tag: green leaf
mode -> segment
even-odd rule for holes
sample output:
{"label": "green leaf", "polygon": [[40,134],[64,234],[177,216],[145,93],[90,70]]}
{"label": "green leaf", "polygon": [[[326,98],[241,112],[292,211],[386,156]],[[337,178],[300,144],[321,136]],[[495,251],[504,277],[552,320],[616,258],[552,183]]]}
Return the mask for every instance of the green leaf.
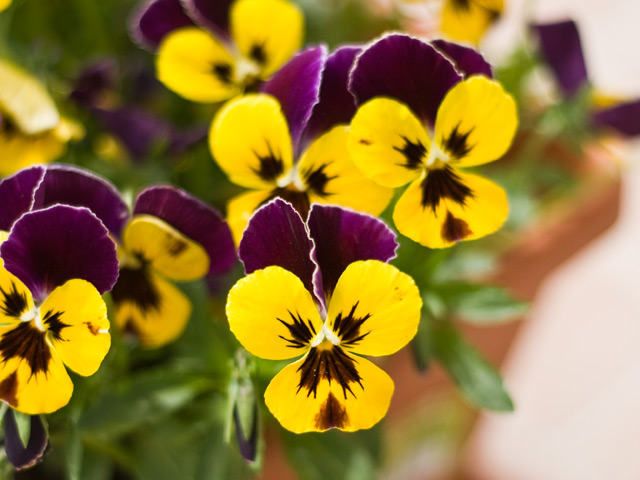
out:
{"label": "green leaf", "polygon": [[467,399],[476,405],[493,411],[509,412],[514,410],[514,405],[509,395],[504,388],[502,379],[496,369],[492,366],[469,344],[464,340],[452,324],[445,322],[434,323],[433,334],[434,353],[442,365],[446,369]]}
{"label": "green leaf", "polygon": [[431,334],[429,326],[429,319],[424,315],[420,322],[416,335],[412,341],[411,344],[414,360],[418,369],[422,372],[426,371],[433,356],[433,347],[431,338]]}
{"label": "green leaf", "polygon": [[528,308],[528,303],[515,299],[502,287],[461,282],[444,285],[439,289],[439,293],[446,304],[451,314],[463,321],[480,325],[488,325],[515,320],[525,314]]}
{"label": "green leaf", "polygon": [[84,477],[81,475],[83,454],[84,452],[82,440],[80,433],[75,422],[70,422],[67,432],[65,447],[66,475],[68,480],[79,480]]}

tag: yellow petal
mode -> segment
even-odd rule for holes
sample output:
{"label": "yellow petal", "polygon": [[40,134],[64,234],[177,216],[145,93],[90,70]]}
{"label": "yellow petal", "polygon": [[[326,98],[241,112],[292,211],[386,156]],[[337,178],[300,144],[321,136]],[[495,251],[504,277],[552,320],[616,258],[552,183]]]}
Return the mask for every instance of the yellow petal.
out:
{"label": "yellow petal", "polygon": [[488,28],[500,15],[503,9],[503,0],[469,0],[463,3],[458,0],[446,0],[443,9],[441,31],[453,40],[464,41],[476,44],[478,43]]}
{"label": "yellow petal", "polygon": [[501,187],[482,177],[455,171],[456,183],[469,191],[463,198],[463,203],[454,199],[452,194],[436,196],[439,200],[437,204],[431,203],[424,205],[424,178],[417,179],[399,199],[395,207],[393,216],[395,224],[400,233],[429,248],[441,248],[450,246],[461,240],[473,240],[497,231],[507,218],[508,208],[506,193]]}
{"label": "yellow petal", "polygon": [[482,76],[475,76],[458,83],[448,92],[438,110],[435,126],[435,140],[441,149],[451,157],[450,163],[460,166],[471,166],[490,162],[502,156],[510,147],[517,128],[518,121],[515,103],[512,97],[505,92],[499,83]]}
{"label": "yellow petal", "polygon": [[96,288],[89,282],[79,279],[73,279],[58,287],[51,293],[40,308],[42,321],[46,329],[49,341],[65,365],[80,375],[87,376],[95,373],[109,350],[111,342],[106,305]]}
{"label": "yellow petal", "polygon": [[193,101],[206,103],[223,101],[242,92],[235,79],[235,62],[232,56],[218,40],[209,33],[196,27],[188,27],[175,30],[164,38],[158,50],[156,61],[157,78],[168,88],[185,98]]}
{"label": "yellow petal", "polygon": [[143,346],[151,348],[159,347],[175,340],[182,334],[188,322],[191,312],[191,304],[188,298],[175,286],[160,276],[151,272],[144,272],[140,270],[122,269],[117,283],[112,293],[116,309],[116,322],[120,328],[134,333]]}
{"label": "yellow petal", "polygon": [[338,125],[314,141],[299,161],[298,167],[305,189],[308,193],[310,201],[314,203],[327,203],[345,206],[374,215],[380,214],[388,204],[393,194],[393,190],[381,186],[364,176],[360,170],[355,165],[347,148],[349,133],[347,126]]}
{"label": "yellow petal", "polygon": [[[284,428],[296,433],[315,431],[324,431],[331,428],[338,428],[345,431],[353,431],[370,428],[381,420],[387,412],[394,388],[391,378],[383,371],[368,360],[345,353],[338,347],[329,347],[325,351],[316,346],[304,358],[287,366],[274,377],[265,392],[265,401],[268,408]],[[349,388],[343,389],[345,383]]]}
{"label": "yellow petal", "polygon": [[230,15],[231,29],[232,35],[241,54],[259,66],[261,78],[266,78],[279,68],[301,47],[304,27],[304,18],[300,9],[293,3],[282,0],[238,0],[233,4]]}
{"label": "yellow petal", "polygon": [[227,209],[227,222],[231,230],[236,246],[238,245],[252,215],[258,207],[267,201],[271,195],[271,191],[261,190],[259,191],[252,191],[235,196],[228,202]]}
{"label": "yellow petal", "polygon": [[410,182],[419,175],[427,156],[430,145],[430,141],[422,124],[406,105],[387,98],[374,98],[360,107],[351,122],[348,147],[355,164],[365,176],[386,187],[394,188]]}
{"label": "yellow petal", "polygon": [[259,94],[246,96],[229,102],[218,112],[210,130],[209,141],[212,154],[215,160],[235,184],[254,189],[270,189],[275,187],[278,180],[286,176],[292,166],[292,146],[287,122],[277,100],[269,95]]}
{"label": "yellow petal", "polygon": [[178,281],[189,281],[201,278],[209,271],[210,259],[205,249],[198,243],[193,241],[165,222],[151,215],[135,215],[124,230],[123,237],[123,243],[126,250],[131,253],[140,257],[151,264],[154,268],[169,278]]}
{"label": "yellow petal", "polygon": [[16,130],[8,131],[3,131],[0,126],[0,176],[8,176],[23,168],[37,164],[50,162],[58,158],[66,152],[66,141],[62,140],[58,137],[57,130],[53,130],[34,136],[26,135]]}
{"label": "yellow petal", "polygon": [[[34,309],[33,297],[27,287],[16,277],[5,269],[3,265],[3,261],[0,257],[0,326],[14,325],[15,323],[19,322],[22,315]],[[2,232],[4,238],[6,238],[5,232]]]}
{"label": "yellow petal", "polygon": [[305,288],[301,280],[294,274],[278,266],[271,266],[253,273],[239,280],[229,292],[226,308],[230,328],[242,345],[251,353],[261,358],[278,360],[296,357],[306,352],[312,340],[323,328],[317,308],[311,295]]}
{"label": "yellow petal", "polygon": [[10,6],[12,2],[12,0],[0,0],[0,11],[2,11],[9,7]]}
{"label": "yellow petal", "polygon": [[379,356],[392,354],[406,345],[416,334],[419,322],[422,303],[419,291],[412,278],[391,265],[375,260],[353,262],[348,266],[339,279],[328,308],[328,326],[340,340],[340,345],[348,350],[362,355]]}
{"label": "yellow petal", "polygon": [[0,60],[0,101],[0,112],[13,122],[24,135],[36,135],[54,128],[60,121],[59,113],[52,99],[42,84],[34,77],[20,68],[4,60]]}

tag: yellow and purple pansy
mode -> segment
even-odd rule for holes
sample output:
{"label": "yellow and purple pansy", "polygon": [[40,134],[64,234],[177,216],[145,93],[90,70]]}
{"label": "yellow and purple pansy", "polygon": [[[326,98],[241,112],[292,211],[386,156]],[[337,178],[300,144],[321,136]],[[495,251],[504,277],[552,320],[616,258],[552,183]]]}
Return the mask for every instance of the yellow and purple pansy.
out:
{"label": "yellow and purple pansy", "polygon": [[0,60],[0,177],[10,175],[23,168],[31,165],[53,161],[64,153],[68,142],[82,136],[82,129],[76,124],[60,116],[53,100],[40,81],[21,68],[6,60]]}
{"label": "yellow and purple pansy", "polygon": [[5,202],[0,214],[0,228],[2,240],[0,247],[0,398],[16,410],[33,415],[52,412],[66,405],[72,395],[73,385],[66,368],[84,376],[95,373],[109,349],[111,341],[106,305],[101,295],[113,288],[118,275],[118,264],[115,246],[102,222],[89,209],[53,202],[39,208],[45,194],[40,188],[46,173],[43,167],[32,167],[0,182],[0,196]]}
{"label": "yellow and purple pansy", "polygon": [[212,2],[200,0],[157,0],[143,5],[133,17],[132,26],[132,36],[140,43],[152,48],[158,47],[156,66],[158,79],[171,90],[192,101],[208,103],[223,101],[256,87],[284,65],[302,45],[304,20],[301,10],[294,4],[286,0],[243,0]]}
{"label": "yellow and purple pansy", "polygon": [[[571,19],[557,23],[532,25],[532,29],[538,38],[540,49],[546,63],[555,77],[559,87],[564,97],[569,98],[574,96],[580,91],[590,86],[579,33],[577,26]],[[629,137],[640,134],[640,98],[635,100],[614,102],[614,105],[598,106],[595,101],[590,111],[590,125],[596,129],[613,131],[622,136]]]}
{"label": "yellow and purple pansy", "polygon": [[386,262],[394,257],[397,245],[394,234],[383,222],[371,216],[334,206],[312,204],[306,224],[290,203],[277,198],[258,210],[251,219],[239,247],[239,254],[248,275],[237,282],[229,293],[226,309],[231,330],[246,349],[258,357],[275,360],[298,359],[285,367],[273,378],[265,392],[265,404],[283,427],[293,432],[323,431],[333,428],[349,431],[370,428],[382,419],[387,412],[394,389],[393,381],[384,371],[362,356],[383,356],[392,354],[406,345],[417,331],[422,303],[418,289],[411,278]]}
{"label": "yellow and purple pansy", "polygon": [[440,29],[444,35],[455,41],[465,41],[477,44],[481,39],[489,27],[499,19],[504,9],[504,0],[445,0],[442,10],[441,24]]}
{"label": "yellow and purple pansy", "polygon": [[348,147],[355,163],[365,176],[386,187],[392,188],[410,184],[395,205],[393,219],[400,233],[423,245],[432,248],[447,247],[459,241],[476,239],[495,232],[507,219],[508,207],[505,190],[489,180],[459,169],[479,165],[498,159],[509,148],[517,127],[517,116],[515,103],[499,84],[489,77],[490,68],[480,55],[472,49],[441,41],[429,44],[405,35],[391,34],[373,43],[358,58],[351,73],[349,88],[356,98],[360,106],[351,123]]}
{"label": "yellow and purple pansy", "polygon": [[293,58],[261,88],[261,93],[247,95],[229,102],[218,112],[211,127],[209,139],[213,157],[232,182],[253,190],[232,198],[229,203],[227,215],[235,240],[239,241],[250,216],[261,205],[276,197],[282,197],[291,203],[305,219],[312,203],[328,203],[342,205],[376,215],[381,213],[391,199],[392,191],[366,178],[354,164],[347,150],[348,122],[355,111],[354,99],[346,89],[348,72],[360,48],[354,47],[342,47],[327,57],[325,47],[309,47]]}

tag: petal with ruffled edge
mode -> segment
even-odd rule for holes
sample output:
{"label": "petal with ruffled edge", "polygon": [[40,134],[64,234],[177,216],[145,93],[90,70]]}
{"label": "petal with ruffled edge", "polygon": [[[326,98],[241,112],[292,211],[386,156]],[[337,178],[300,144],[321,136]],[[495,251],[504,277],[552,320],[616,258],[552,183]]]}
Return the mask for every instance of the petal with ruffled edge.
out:
{"label": "petal with ruffled edge", "polygon": [[556,78],[560,87],[566,96],[572,96],[589,82],[579,34],[576,24],[572,19],[558,23],[533,25],[532,28],[539,38],[541,52]]}
{"label": "petal with ruffled edge", "polygon": [[459,83],[448,93],[438,111],[435,127],[434,140],[449,157],[449,164],[463,166],[474,166],[490,162],[502,156],[510,147],[518,125],[518,120],[515,102],[511,96],[507,94],[499,83],[481,76],[474,76]]}
{"label": "petal with ruffled edge", "polygon": [[491,24],[498,19],[503,9],[503,0],[446,0],[443,8],[441,30],[449,37],[455,40],[466,41],[477,44]]}
{"label": "petal with ruffled edge", "polygon": [[310,203],[326,203],[340,205],[375,215],[380,214],[388,204],[393,194],[393,190],[379,185],[363,175],[362,171],[355,166],[347,147],[347,140],[349,136],[348,126],[338,125],[312,143],[298,163],[298,169]]}
{"label": "petal with ruffled edge", "polygon": [[433,125],[438,107],[448,90],[461,78],[450,61],[431,46],[418,39],[402,34],[389,34],[369,45],[357,59],[350,75],[349,88],[360,105],[373,98],[381,96],[393,98],[408,106],[423,123]]}
{"label": "petal with ruffled edge", "polygon": [[452,61],[457,71],[465,77],[477,74],[485,76],[489,78],[493,78],[492,67],[477,50],[469,47],[440,39],[431,41],[431,45],[435,47],[438,51]]}
{"label": "petal with ruffled edge", "polygon": [[340,344],[345,350],[363,355],[378,356],[390,355],[405,346],[416,334],[419,322],[422,303],[419,291],[412,278],[391,265],[375,260],[353,262],[349,265],[340,277],[329,305],[327,325],[340,340]]}
{"label": "petal with ruffled edge", "polygon": [[352,120],[347,146],[355,164],[365,176],[386,187],[397,187],[408,183],[419,176],[425,164],[431,144],[424,127],[407,106],[394,100],[386,98],[376,98],[361,106]]}
{"label": "petal with ruffled edge", "polygon": [[34,201],[34,195],[36,190],[44,175],[45,170],[40,165],[22,170],[11,176],[0,181],[0,196],[3,200],[3,204],[0,210],[0,230],[9,231],[14,222],[24,213],[32,209]]}
{"label": "petal with ruffled edge", "polygon": [[398,245],[395,234],[384,222],[372,216],[347,210],[339,207],[316,204],[312,206],[308,221],[308,227],[315,246],[313,255],[322,273],[321,278],[316,278],[315,282],[322,282],[323,289],[326,296],[331,296],[340,277],[350,264],[359,260],[378,260],[386,262],[394,258]]}
{"label": "petal with ruffled edge", "polygon": [[115,245],[101,221],[87,209],[62,205],[56,205],[46,209],[24,214],[13,226],[9,236],[0,246],[0,253],[5,263],[5,268],[23,281],[36,300],[43,301],[50,292],[67,281],[75,278],[87,280],[93,284],[101,294],[111,289],[118,277],[118,262]]}
{"label": "petal with ruffled edge", "polygon": [[270,189],[275,187],[278,181],[288,174],[292,166],[292,145],[287,122],[278,102],[273,96],[263,94],[245,96],[227,103],[217,114],[211,127],[209,141],[212,154],[215,160],[234,183],[248,188],[261,189]]}
{"label": "petal with ruffled edge", "polygon": [[119,328],[133,333],[144,347],[156,348],[173,341],[179,337],[187,325],[192,309],[189,299],[182,291],[159,275],[152,272],[147,269],[139,269],[123,268],[117,283],[111,293],[116,309],[116,323]]}
{"label": "petal with ruffled edge", "polygon": [[387,412],[394,389],[393,381],[385,372],[368,360],[350,355],[338,347],[330,347],[324,351],[315,347],[302,359],[287,366],[273,378],[265,392],[265,401],[268,408],[285,429],[298,433],[317,431],[323,431],[334,428],[346,431],[353,431],[370,428],[381,420]]}
{"label": "petal with ruffled edge", "polygon": [[273,75],[271,79],[262,86],[260,90],[277,98],[288,123],[295,155],[297,155],[300,137],[311,115],[312,110],[319,100],[320,83],[323,76],[323,68],[326,60],[327,50],[325,46],[309,47],[295,56]]}
{"label": "petal with ruffled edge", "polygon": [[[314,292],[314,275],[317,269],[311,255],[313,245],[305,225],[301,217],[291,205],[281,199],[275,199],[256,211],[252,217],[240,243],[238,251],[240,258],[244,265],[246,274],[250,274],[257,270],[273,265],[279,266],[292,273],[300,279],[306,289],[310,292]],[[315,292],[319,302],[323,299],[321,292]]]}
{"label": "petal with ruffled edge", "polygon": [[227,205],[227,220],[233,236],[235,245],[239,245],[251,217],[258,208],[269,201],[272,197],[272,192],[269,190],[261,190],[259,191],[252,191],[238,195],[230,199]]}
{"label": "petal with ruffled edge", "polygon": [[167,223],[156,217],[144,214],[133,216],[123,233],[123,244],[126,251],[140,259],[143,263],[147,263],[170,279],[180,281],[192,281],[203,277],[209,270],[209,257],[202,245],[187,237]]}
{"label": "petal with ruffled edge", "polygon": [[29,468],[41,461],[45,453],[48,442],[48,436],[43,423],[43,419],[39,416],[34,415],[30,417],[30,422],[29,439],[27,445],[23,445],[20,435],[13,410],[8,408],[2,420],[4,429],[4,434],[5,450],[7,458],[16,470]]}
{"label": "petal with ruffled edge", "polygon": [[171,32],[183,27],[193,26],[193,22],[186,14],[179,0],[148,0],[143,3],[134,11],[129,20],[129,32],[132,39],[135,43],[145,48],[153,50],[156,49],[164,37]]}
{"label": "petal with ruffled edge", "polygon": [[600,128],[606,128],[611,129],[624,136],[629,137],[640,135],[640,99],[632,102],[623,103],[607,108],[594,111],[590,117],[594,125]]}
{"label": "petal with ruffled edge", "polygon": [[226,309],[230,329],[243,346],[251,353],[261,358],[276,360],[294,358],[307,352],[313,339],[322,329],[322,322],[311,294],[296,275],[278,266],[272,266],[255,272],[238,281],[229,292]]}
{"label": "petal with ruffled edge", "polygon": [[342,46],[328,56],[323,70],[318,103],[314,107],[311,115],[303,133],[301,141],[303,146],[327,131],[336,125],[349,123],[356,110],[355,98],[347,88],[349,73],[357,55],[362,51],[362,47],[352,46]]}
{"label": "petal with ruffled edge", "polygon": [[265,79],[283,65],[301,47],[304,27],[304,18],[300,9],[293,3],[283,0],[236,0],[231,8],[230,17],[230,26],[232,37],[244,58],[250,60],[259,66],[260,78]]}
{"label": "petal with ruffled edge", "polygon": [[182,190],[169,186],[155,186],[146,189],[139,194],[135,202],[133,211],[133,215],[144,214],[152,215],[168,223],[187,237],[203,246],[207,252],[210,260],[209,274],[219,274],[227,272],[235,265],[236,259],[234,244],[229,228],[219,212],[195,197]]}
{"label": "petal with ruffled edge", "polygon": [[458,241],[477,239],[497,231],[507,218],[508,208],[506,193],[501,187],[482,177],[463,173],[459,171],[443,169],[429,171],[426,177],[422,177],[411,184],[397,202],[393,215],[395,224],[400,233],[429,248],[441,248],[450,246]]}
{"label": "petal with ruffled edge", "polygon": [[111,342],[106,304],[94,286],[85,280],[73,279],[54,290],[40,307],[42,322],[47,331],[50,344],[55,350],[64,364],[73,371],[84,376],[92,375],[97,371],[109,349]]}
{"label": "petal with ruffled edge", "polygon": [[69,165],[58,164],[47,166],[45,176],[35,192],[35,200],[33,209],[42,209],[57,204],[62,204],[79,207],[85,207],[92,211],[103,223],[114,237],[118,237],[129,216],[129,210],[126,204],[113,184],[89,171]]}
{"label": "petal with ruffled edge", "polygon": [[31,293],[23,283],[16,277],[6,270],[2,264],[2,259],[0,259],[0,327],[13,325],[21,321],[21,316],[33,310],[34,304]]}
{"label": "petal with ruffled edge", "polygon": [[156,60],[156,67],[158,79],[168,88],[185,98],[197,102],[209,103],[222,101],[241,93],[241,88],[235,79],[235,60],[222,43],[209,33],[201,29],[193,27],[187,27],[175,31],[166,36],[159,48]]}

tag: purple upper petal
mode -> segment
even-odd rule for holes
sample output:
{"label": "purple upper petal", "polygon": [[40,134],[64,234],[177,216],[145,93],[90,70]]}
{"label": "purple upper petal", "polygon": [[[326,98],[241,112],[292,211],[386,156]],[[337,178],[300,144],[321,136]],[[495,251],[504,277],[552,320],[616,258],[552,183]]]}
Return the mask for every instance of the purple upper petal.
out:
{"label": "purple upper petal", "polygon": [[483,75],[493,79],[492,67],[479,52],[472,48],[443,40],[432,40],[431,45],[453,62],[456,69],[465,78],[476,74]]}
{"label": "purple upper petal", "polygon": [[279,266],[293,273],[299,277],[309,292],[313,292],[319,302],[324,306],[324,297],[314,290],[314,275],[318,267],[312,259],[313,243],[310,238],[303,220],[293,207],[282,199],[276,198],[259,209],[253,214],[243,235],[238,250],[239,256],[244,265],[246,274],[273,265]]}
{"label": "purple upper petal", "polygon": [[162,39],[169,33],[179,28],[193,25],[192,21],[183,9],[179,0],[150,0],[139,6],[133,13],[129,20],[129,29],[130,35],[134,42],[143,47],[154,50],[158,47]]}
{"label": "purple upper petal", "polygon": [[640,135],[640,99],[636,101],[620,104],[610,108],[595,111],[592,115],[592,122],[599,127],[607,127],[616,131],[620,134],[628,137]]}
{"label": "purple upper petal", "polygon": [[326,46],[309,47],[295,56],[274,74],[272,78],[261,87],[261,91],[272,95],[278,99],[288,122],[295,154],[299,152],[298,147],[302,133],[308,122],[314,105],[318,103],[323,69],[326,60],[327,50]]}
{"label": "purple upper petal", "polygon": [[137,196],[134,208],[134,214],[147,214],[155,216],[165,221],[191,239],[201,244],[207,252],[210,258],[209,274],[219,274],[229,271],[234,265],[236,260],[234,243],[228,225],[217,211],[200,200],[177,188],[166,186],[154,186],[146,189]]}
{"label": "purple upper petal", "polygon": [[120,234],[124,224],[129,217],[129,209],[122,199],[117,189],[108,181],[88,171],[68,165],[58,164],[53,164],[46,167],[45,174],[35,193],[34,210],[44,209],[53,205],[60,204],[88,208],[101,220],[112,235],[117,238]]}
{"label": "purple upper petal", "polygon": [[328,56],[322,75],[319,97],[319,101],[313,108],[312,113],[304,131],[302,143],[309,143],[335,125],[342,123],[349,123],[356,110],[355,97],[347,90],[348,76],[356,55],[362,51],[362,47],[350,46],[345,46],[338,49]]}
{"label": "purple upper petal", "polygon": [[208,29],[223,38],[229,37],[229,17],[230,7],[234,0],[180,0],[186,13],[195,23]]}
{"label": "purple upper petal", "polygon": [[20,171],[15,174],[0,181],[0,197],[2,204],[0,208],[0,230],[9,231],[14,222],[24,213],[30,211],[33,206],[35,192],[45,173],[44,167],[35,166]]}
{"label": "purple upper petal", "polygon": [[98,104],[106,93],[114,88],[117,82],[117,64],[111,59],[103,59],[92,64],[83,69],[79,76],[75,81],[70,97],[79,104],[85,107]]}
{"label": "purple upper petal", "polygon": [[370,215],[351,211],[340,207],[314,204],[311,209],[307,223],[312,238],[315,244],[314,257],[322,274],[322,286],[326,297],[331,295],[340,277],[349,264],[359,260],[365,260],[374,259],[386,262],[394,258],[397,246],[396,236],[384,222]]}
{"label": "purple upper petal", "polygon": [[448,90],[461,79],[451,62],[431,46],[418,39],[402,34],[390,34],[378,40],[365,49],[357,59],[350,75],[349,89],[354,95],[359,105],[375,97],[382,96],[394,98],[404,103],[411,108],[416,115],[426,123],[433,125],[438,107]]}
{"label": "purple upper petal", "polygon": [[42,460],[48,443],[48,437],[41,418],[39,415],[30,416],[30,433],[28,442],[26,447],[22,444],[15,417],[14,411],[10,407],[6,412],[3,419],[4,429],[4,442],[6,457],[17,470],[28,468]]}
{"label": "purple upper petal", "polygon": [[538,35],[541,51],[547,63],[554,73],[565,95],[572,96],[584,85],[588,82],[587,73],[578,30],[575,22],[570,20],[553,24],[533,25],[532,28]]}
{"label": "purple upper petal", "polygon": [[71,207],[66,205],[56,205],[47,209],[26,213],[14,224],[8,238],[0,246],[0,255],[5,263],[5,268],[21,280],[32,293],[36,301],[43,301],[51,291],[71,279],[83,279],[92,283],[102,295],[111,289],[118,278],[118,262],[115,244],[108,235],[108,231],[97,217],[86,208]]}

